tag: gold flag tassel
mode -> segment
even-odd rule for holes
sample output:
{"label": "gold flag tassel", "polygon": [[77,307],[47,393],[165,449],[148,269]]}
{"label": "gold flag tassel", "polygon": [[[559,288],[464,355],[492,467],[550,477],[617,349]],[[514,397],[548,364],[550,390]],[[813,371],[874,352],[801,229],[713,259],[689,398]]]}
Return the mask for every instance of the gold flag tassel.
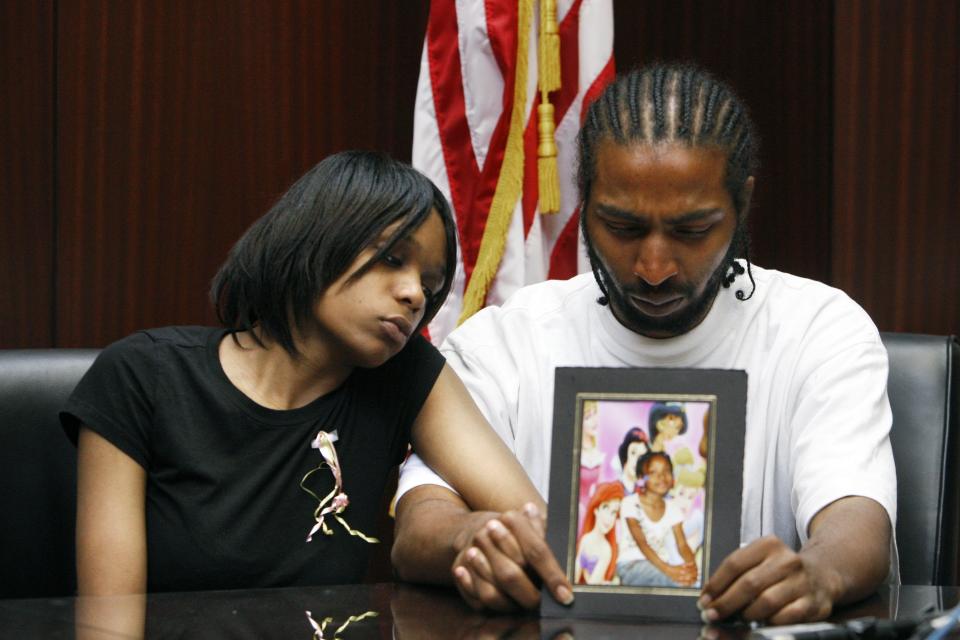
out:
{"label": "gold flag tassel", "polygon": [[513,211],[522,193],[524,160],[523,137],[527,91],[528,62],[527,57],[533,0],[518,0],[518,31],[517,54],[513,101],[505,150],[498,180],[487,218],[476,263],[464,295],[463,307],[458,323],[463,322],[484,306],[489,288],[498,270],[506,242],[506,237]]}
{"label": "gold flag tassel", "polygon": [[541,213],[557,213],[560,208],[560,194],[557,161],[557,149],[555,141],[555,127],[554,108],[549,99],[549,93],[557,90],[561,87],[560,72],[559,37],[556,10],[556,0],[540,0],[539,61],[539,80],[538,87],[541,94],[541,102],[538,108],[538,172],[539,208]]}
{"label": "gold flag tassel", "polygon": [[552,92],[557,90],[561,87],[560,64],[560,51],[557,16],[556,0],[540,0],[539,59],[539,87],[541,91]]}

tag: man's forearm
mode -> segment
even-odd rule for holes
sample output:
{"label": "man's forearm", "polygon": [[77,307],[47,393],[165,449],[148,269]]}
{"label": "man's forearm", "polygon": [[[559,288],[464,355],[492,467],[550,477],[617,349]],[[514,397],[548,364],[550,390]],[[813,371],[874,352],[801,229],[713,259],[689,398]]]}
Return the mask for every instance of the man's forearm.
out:
{"label": "man's forearm", "polygon": [[497,516],[496,512],[472,512],[456,495],[441,487],[433,485],[425,485],[408,491],[398,503],[394,541],[391,553],[391,559],[399,578],[406,581],[440,584],[452,584],[452,566],[457,555],[467,543],[472,533],[489,520]]}
{"label": "man's forearm", "polygon": [[843,604],[857,601],[873,593],[889,572],[891,524],[884,508],[878,503],[868,498],[852,496],[835,501],[820,511],[812,520],[810,537],[799,554],[825,576],[834,604]]}

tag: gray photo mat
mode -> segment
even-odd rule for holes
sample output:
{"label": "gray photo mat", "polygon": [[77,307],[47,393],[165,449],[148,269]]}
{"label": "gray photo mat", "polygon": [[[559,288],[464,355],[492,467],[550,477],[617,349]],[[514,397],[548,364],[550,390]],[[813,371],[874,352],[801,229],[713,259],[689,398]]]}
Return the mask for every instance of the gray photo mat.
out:
{"label": "gray photo mat", "polygon": [[568,607],[557,604],[545,590],[542,596],[541,615],[548,617],[646,619],[682,621],[700,620],[695,604],[701,589],[689,587],[647,587],[620,585],[587,585],[574,583],[579,501],[583,407],[585,401],[631,401],[704,402],[710,404],[710,424],[707,446],[702,564],[706,567],[701,576],[701,585],[727,555],[739,547],[747,376],[740,370],[650,368],[568,368],[556,368],[547,541],[574,588],[575,602]]}

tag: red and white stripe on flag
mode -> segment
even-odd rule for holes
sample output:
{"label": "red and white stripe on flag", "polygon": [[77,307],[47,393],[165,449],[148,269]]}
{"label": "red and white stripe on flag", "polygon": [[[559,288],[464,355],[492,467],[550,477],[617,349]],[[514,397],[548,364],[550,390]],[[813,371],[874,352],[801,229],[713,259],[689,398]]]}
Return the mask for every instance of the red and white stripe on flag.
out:
{"label": "red and white stripe on flag", "polygon": [[[522,191],[506,202],[505,237],[492,280],[480,295],[485,304],[499,304],[519,287],[549,278],[566,278],[589,268],[579,236],[576,178],[576,136],[587,104],[614,78],[612,0],[556,0],[560,50],[561,88],[548,94],[555,111],[557,160],[560,188],[560,208],[558,213],[541,214],[538,209],[537,133],[538,67],[539,2],[535,0],[432,0],[423,52],[414,117],[413,165],[434,181],[451,203],[456,215],[459,237],[457,275],[448,300],[429,326],[430,337],[437,345],[455,327],[464,310],[464,298],[478,260],[494,197],[503,208],[505,191],[497,192],[502,170],[508,147],[522,152]],[[516,104],[522,111],[521,131],[510,138],[511,118],[516,96],[522,96],[525,88],[525,102]],[[526,43],[526,57],[517,47]],[[518,67],[527,77],[518,77]]]}

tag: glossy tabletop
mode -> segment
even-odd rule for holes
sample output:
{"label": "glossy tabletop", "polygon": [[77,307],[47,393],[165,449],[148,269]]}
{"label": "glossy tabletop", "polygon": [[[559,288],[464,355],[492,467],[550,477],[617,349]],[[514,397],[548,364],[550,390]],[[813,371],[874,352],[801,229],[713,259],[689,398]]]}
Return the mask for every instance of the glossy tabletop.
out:
{"label": "glossy tabletop", "polygon": [[[315,635],[314,623],[323,627],[323,638],[526,638],[699,638],[704,630],[692,610],[690,623],[624,622],[538,618],[534,615],[481,615],[465,606],[454,591],[400,584],[366,585],[158,594],[104,598],[67,598],[0,601],[0,638],[76,638],[97,640],[135,638],[288,638],[308,640]],[[881,618],[908,618],[956,605],[960,589],[953,587],[901,587],[886,589],[862,603],[836,611],[835,621],[870,616]],[[721,640],[750,637],[747,626],[719,626],[711,635]]]}

